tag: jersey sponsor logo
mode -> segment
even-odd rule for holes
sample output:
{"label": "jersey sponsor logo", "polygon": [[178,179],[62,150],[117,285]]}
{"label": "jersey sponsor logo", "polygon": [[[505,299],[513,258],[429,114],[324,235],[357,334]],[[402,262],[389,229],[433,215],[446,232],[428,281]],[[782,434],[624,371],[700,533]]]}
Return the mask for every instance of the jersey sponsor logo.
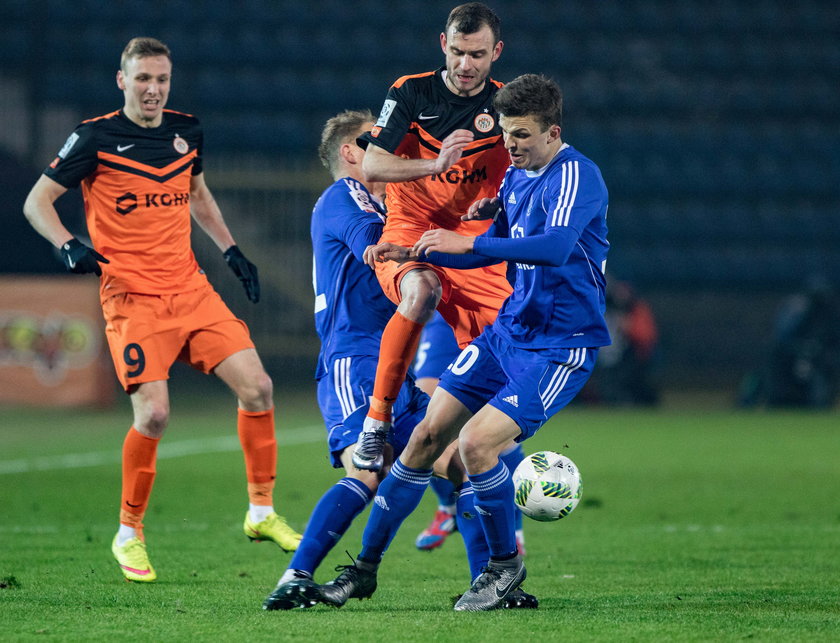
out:
{"label": "jersey sponsor logo", "polygon": [[518,408],[518,396],[514,394],[514,395],[509,396],[503,398],[503,401],[517,408]]}
{"label": "jersey sponsor logo", "polygon": [[371,129],[371,133],[370,131],[372,137],[378,137],[382,130],[382,128],[378,126],[376,126]]}
{"label": "jersey sponsor logo", "polygon": [[70,151],[74,145],[79,139],[79,135],[75,132],[70,135],[61,149],[58,153],[58,157],[62,159],[66,158],[66,156]]}
{"label": "jersey sponsor logo", "polygon": [[117,152],[123,152],[135,146],[135,144],[130,144],[126,145],[117,145],[116,150],[117,148]]}
{"label": "jersey sponsor logo", "polygon": [[127,215],[138,207],[137,196],[132,193],[128,192],[116,198],[116,203],[115,208],[118,213],[122,215]]}
{"label": "jersey sponsor logo", "polygon": [[185,193],[171,194],[167,193],[159,194],[144,194],[139,197],[131,192],[126,192],[115,199],[115,209],[119,214],[126,215],[135,210],[141,203],[147,208],[151,208],[177,206],[188,204],[190,200],[190,193]]}
{"label": "jersey sponsor logo", "polygon": [[446,172],[432,175],[431,180],[453,184],[476,183],[488,180],[486,166],[483,166],[472,171],[465,169],[452,168]]}
{"label": "jersey sponsor logo", "polygon": [[387,126],[388,121],[396,106],[397,102],[392,99],[386,99],[384,103],[381,111],[377,121],[375,125],[381,128]]}
{"label": "jersey sponsor logo", "polygon": [[474,127],[478,132],[485,133],[489,132],[495,127],[495,119],[490,113],[483,113],[476,116],[474,120]]}
{"label": "jersey sponsor logo", "polygon": [[426,115],[421,112],[418,116],[419,121],[420,120],[428,120],[435,119],[439,118],[440,115]]}
{"label": "jersey sponsor logo", "polygon": [[176,134],[173,142],[173,146],[176,151],[181,154],[186,154],[189,150],[189,145],[185,139]]}
{"label": "jersey sponsor logo", "polygon": [[514,191],[513,193],[512,191],[508,199],[508,203],[512,204],[516,204],[517,203],[515,195]]}
{"label": "jersey sponsor logo", "polygon": [[161,207],[178,206],[188,204],[190,199],[189,193],[171,194],[164,193],[162,194],[145,194],[145,207]]}

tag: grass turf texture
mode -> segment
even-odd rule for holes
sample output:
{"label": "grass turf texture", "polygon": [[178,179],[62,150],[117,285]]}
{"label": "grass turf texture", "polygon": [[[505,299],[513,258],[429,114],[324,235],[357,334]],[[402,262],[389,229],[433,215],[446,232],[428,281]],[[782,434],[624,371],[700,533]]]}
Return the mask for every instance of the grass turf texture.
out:
{"label": "grass turf texture", "polygon": [[[580,467],[584,481],[583,503],[569,517],[555,523],[526,522],[528,579],[525,588],[540,597],[540,610],[467,614],[451,612],[451,598],[468,587],[466,562],[458,535],[432,553],[417,552],[412,542],[431,516],[434,504],[431,492],[394,541],[380,572],[380,587],[371,601],[351,601],[341,610],[324,608],[267,613],[259,608],[290,558],[273,545],[248,543],[240,528],[246,505],[241,452],[231,450],[162,459],[146,524],[147,543],[160,580],[151,585],[124,582],[108,550],[116,527],[119,486],[118,452],[131,414],[124,402],[113,412],[1,409],[0,466],[13,460],[34,465],[41,456],[93,452],[114,458],[107,464],[0,474],[0,639],[100,640],[130,637],[135,640],[386,640],[447,641],[544,639],[601,640],[836,640],[840,634],[840,508],[838,504],[840,436],[836,413],[745,413],[696,407],[653,410],[566,409],[524,445],[527,453],[547,448],[567,453]],[[339,476],[328,466],[315,401],[306,396],[279,405],[280,445],[277,508],[300,531],[320,494]],[[218,440],[235,434],[233,405],[222,398],[191,407],[173,395],[173,418],[164,443],[198,439]],[[365,512],[316,573],[321,583],[335,576],[333,566],[349,562],[344,550],[357,554]]]}

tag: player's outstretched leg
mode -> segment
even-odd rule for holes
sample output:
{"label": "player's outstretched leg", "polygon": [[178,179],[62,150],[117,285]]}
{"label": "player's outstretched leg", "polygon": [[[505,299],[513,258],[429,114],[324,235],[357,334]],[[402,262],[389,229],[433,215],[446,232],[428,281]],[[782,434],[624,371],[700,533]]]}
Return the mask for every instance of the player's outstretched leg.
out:
{"label": "player's outstretched leg", "polygon": [[491,559],[488,564],[466,593],[457,602],[454,607],[454,611],[486,611],[504,607],[506,598],[521,585],[526,576],[526,570],[521,556],[517,555],[510,559],[501,561]]}
{"label": "player's outstretched leg", "polygon": [[320,588],[325,603],[339,607],[350,598],[367,598],[376,590],[376,570],[385,552],[403,521],[419,504],[432,475],[432,469],[416,469],[406,466],[398,458],[388,474],[379,486],[362,539],[362,550],[354,565],[336,568],[342,572],[338,577]]}
{"label": "player's outstretched leg", "polygon": [[[456,520],[465,545],[470,569],[471,579],[475,579],[483,572],[489,561],[489,550],[486,538],[475,508],[473,491],[470,483],[466,482],[459,489]],[[500,607],[511,609],[536,609],[539,604],[537,597],[526,592],[520,587],[509,594]]]}
{"label": "player's outstretched leg", "polygon": [[286,610],[298,607],[310,607],[320,600],[320,595],[317,589],[318,585],[312,580],[312,575],[323,559],[349,527],[353,520],[367,505],[374,493],[362,482],[354,478],[344,477],[328,489],[316,505],[309,519],[303,539],[290,562],[289,567],[280,579],[276,587],[263,603],[263,610]]}
{"label": "player's outstretched leg", "polygon": [[[354,464],[358,469],[378,471],[382,466],[385,441],[392,419],[392,407],[405,380],[409,366],[416,353],[424,324],[405,317],[398,309],[391,318],[383,331],[380,343],[380,350],[373,390],[366,419],[352,458]],[[434,301],[432,308],[438,302]]]}
{"label": "player's outstretched leg", "polygon": [[124,439],[122,455],[122,491],[119,529],[113,540],[111,550],[126,580],[140,582],[153,582],[157,578],[155,570],[150,563],[142,530],[142,520],[148,505],[156,472],[157,449],[160,439],[151,437],[141,433],[132,426]]}
{"label": "player's outstretched leg", "polygon": [[296,551],[302,536],[291,528],[284,519],[274,511],[272,499],[276,473],[277,446],[275,428],[274,407],[261,411],[249,411],[239,408],[237,412],[237,431],[243,451],[248,486],[249,508],[244,520],[243,531],[251,541],[271,541],[287,552]]}

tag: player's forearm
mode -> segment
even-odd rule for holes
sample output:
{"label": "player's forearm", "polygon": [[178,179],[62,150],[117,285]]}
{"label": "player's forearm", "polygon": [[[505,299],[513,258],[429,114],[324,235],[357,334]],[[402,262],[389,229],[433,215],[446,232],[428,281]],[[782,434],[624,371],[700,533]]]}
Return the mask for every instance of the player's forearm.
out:
{"label": "player's forearm", "polygon": [[363,170],[366,181],[383,182],[395,182],[408,181],[436,174],[436,159],[406,159],[384,152],[378,153],[367,153],[363,162]]}
{"label": "player's forearm", "polygon": [[527,264],[559,267],[566,262],[579,237],[578,233],[570,227],[564,228],[553,228],[544,234],[520,238],[476,237],[473,247],[473,253],[480,256]]}
{"label": "player's forearm", "polygon": [[224,220],[220,209],[212,196],[208,194],[191,198],[191,211],[194,219],[205,233],[209,236],[222,252],[233,246],[235,242]]}
{"label": "player's forearm", "polygon": [[428,263],[442,267],[452,268],[462,270],[491,266],[502,262],[504,260],[471,254],[463,254],[457,255],[438,252],[432,252],[427,255],[422,256],[421,260]]}
{"label": "player's forearm", "polygon": [[74,237],[61,222],[55,208],[50,200],[31,193],[24,203],[23,211],[26,218],[32,227],[43,237],[58,248]]}

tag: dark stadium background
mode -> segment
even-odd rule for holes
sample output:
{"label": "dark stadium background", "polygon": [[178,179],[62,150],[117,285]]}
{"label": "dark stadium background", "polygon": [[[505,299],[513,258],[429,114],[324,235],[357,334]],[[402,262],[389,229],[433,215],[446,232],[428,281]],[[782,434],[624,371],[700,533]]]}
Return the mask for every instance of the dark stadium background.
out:
{"label": "dark stadium background", "polygon": [[[501,17],[505,50],[492,75],[503,82],[523,72],[545,73],[560,82],[566,97],[563,138],[599,163],[610,191],[610,275],[630,281],[654,308],[662,334],[661,379],[670,388],[716,390],[733,396],[743,375],[764,362],[777,305],[816,272],[833,281],[840,275],[840,16],[836,2],[767,0],[489,1]],[[366,107],[377,113],[388,87],[398,76],[433,69],[444,62],[437,39],[453,0],[424,2],[247,0],[243,1],[0,0],[0,187],[3,229],[0,273],[61,273],[61,264],[23,219],[21,206],[30,186],[80,119],[103,114],[123,105],[114,81],[122,46],[134,35],[155,35],[172,47],[175,69],[169,107],[198,115],[206,127],[207,178],[239,243],[260,268],[265,301],[252,307],[213,246],[199,233],[195,238],[200,261],[233,309],[251,325],[260,352],[279,385],[308,385],[317,348],[311,320],[312,302],[308,220],[312,204],[330,179],[315,159],[318,136],[323,120],[342,109]],[[60,208],[73,232],[83,233],[79,196],[65,196]]]}

